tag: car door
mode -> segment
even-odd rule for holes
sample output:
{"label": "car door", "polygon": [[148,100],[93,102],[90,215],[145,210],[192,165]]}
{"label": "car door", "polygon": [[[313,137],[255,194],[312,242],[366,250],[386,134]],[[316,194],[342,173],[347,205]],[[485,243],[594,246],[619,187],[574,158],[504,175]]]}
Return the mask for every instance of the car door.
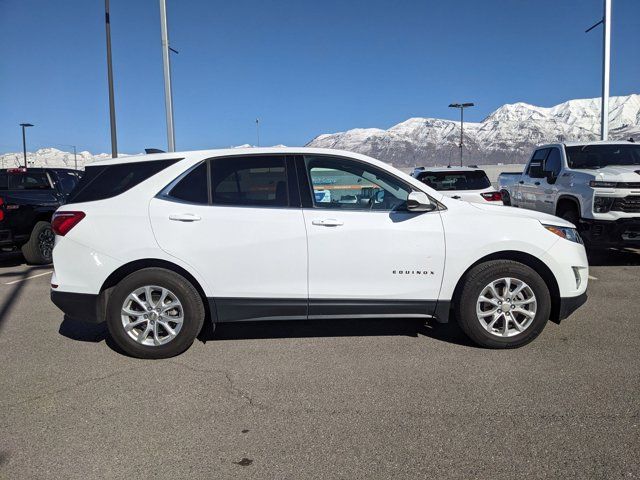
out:
{"label": "car door", "polygon": [[304,220],[300,205],[292,158],[288,163],[285,156],[261,156],[257,155],[216,158],[201,163],[180,178],[150,202],[150,215],[154,232],[161,248],[190,265],[205,279],[210,290],[206,295],[214,297],[219,322],[256,319],[271,317],[307,318],[307,241]]}
{"label": "car door", "polygon": [[544,162],[543,168],[544,178],[540,179],[541,189],[536,198],[535,210],[551,214],[556,214],[555,210],[556,200],[558,196],[558,187],[556,183],[562,166],[562,157],[559,147],[551,147],[549,152]]}
{"label": "car door", "polygon": [[416,213],[406,210],[407,195],[413,188],[402,180],[383,170],[368,163],[341,157],[318,155],[299,157],[297,161],[304,216],[308,238],[309,266],[309,318],[360,316],[365,315],[399,317],[431,315],[434,310],[442,279],[445,251],[443,228],[439,211]]}
{"label": "car door", "polygon": [[550,149],[544,148],[535,151],[531,159],[525,172],[522,176],[518,183],[518,190],[517,205],[522,208],[536,210],[539,195],[543,189],[541,186],[544,178],[544,163]]}

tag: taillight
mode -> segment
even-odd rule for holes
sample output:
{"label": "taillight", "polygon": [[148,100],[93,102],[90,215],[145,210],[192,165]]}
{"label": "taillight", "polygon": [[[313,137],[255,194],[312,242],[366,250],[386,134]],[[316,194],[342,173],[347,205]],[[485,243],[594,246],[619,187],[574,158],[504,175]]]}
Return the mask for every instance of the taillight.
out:
{"label": "taillight", "polygon": [[62,212],[58,212],[53,215],[52,224],[52,229],[55,234],[61,236],[65,235],[86,216],[84,212],[78,211],[64,211]]}
{"label": "taillight", "polygon": [[481,193],[481,195],[485,200],[490,201],[502,201],[502,196],[501,192],[489,192]]}
{"label": "taillight", "polygon": [[4,200],[1,196],[0,198],[0,221],[3,221],[5,216],[3,207],[4,205]]}

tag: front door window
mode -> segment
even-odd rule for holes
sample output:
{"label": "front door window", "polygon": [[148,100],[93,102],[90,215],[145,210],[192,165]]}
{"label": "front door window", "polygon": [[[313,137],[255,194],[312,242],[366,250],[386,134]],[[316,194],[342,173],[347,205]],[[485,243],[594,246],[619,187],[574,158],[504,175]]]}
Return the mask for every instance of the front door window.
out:
{"label": "front door window", "polygon": [[347,210],[405,210],[407,198],[411,188],[392,176],[367,164],[330,157],[312,157],[305,157],[305,159],[313,192],[313,201],[316,208]]}

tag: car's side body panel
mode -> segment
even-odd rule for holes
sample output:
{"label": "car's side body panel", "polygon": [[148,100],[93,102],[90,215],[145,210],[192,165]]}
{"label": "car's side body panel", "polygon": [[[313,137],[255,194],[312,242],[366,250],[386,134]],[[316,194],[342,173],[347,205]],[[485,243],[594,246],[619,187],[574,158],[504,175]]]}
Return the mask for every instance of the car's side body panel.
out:
{"label": "car's side body panel", "polygon": [[[307,298],[307,243],[304,219],[300,208],[262,208],[198,205],[188,205],[154,197],[150,202],[149,213],[156,241],[162,250],[190,265],[201,276],[207,279],[208,295],[221,297],[274,298]],[[199,221],[174,221],[169,217],[186,213],[198,215]]]}

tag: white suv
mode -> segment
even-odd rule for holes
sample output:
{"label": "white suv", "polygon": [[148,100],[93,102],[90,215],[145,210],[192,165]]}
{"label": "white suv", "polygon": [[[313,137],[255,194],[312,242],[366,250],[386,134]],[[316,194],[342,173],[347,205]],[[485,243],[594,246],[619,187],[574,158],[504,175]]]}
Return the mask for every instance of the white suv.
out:
{"label": "white suv", "polygon": [[472,202],[484,203],[488,202],[500,205],[503,205],[502,194],[494,189],[491,183],[485,172],[479,168],[469,167],[447,167],[417,167],[411,175],[432,188],[451,198]]}
{"label": "white suv", "polygon": [[572,224],[558,218],[537,212],[451,200],[391,166],[362,155],[334,150],[299,148],[258,148],[159,154],[102,161],[91,164],[67,203],[56,212],[52,224],[56,237],[51,295],[53,302],[71,318],[95,322],[106,321],[112,338],[128,354],[149,359],[173,356],[188,348],[206,322],[235,322],[248,320],[354,318],[432,318],[443,323],[454,317],[472,340],[483,346],[498,348],[518,347],[531,341],[542,331],[548,319],[561,320],[586,301],[588,266],[584,248]]}

